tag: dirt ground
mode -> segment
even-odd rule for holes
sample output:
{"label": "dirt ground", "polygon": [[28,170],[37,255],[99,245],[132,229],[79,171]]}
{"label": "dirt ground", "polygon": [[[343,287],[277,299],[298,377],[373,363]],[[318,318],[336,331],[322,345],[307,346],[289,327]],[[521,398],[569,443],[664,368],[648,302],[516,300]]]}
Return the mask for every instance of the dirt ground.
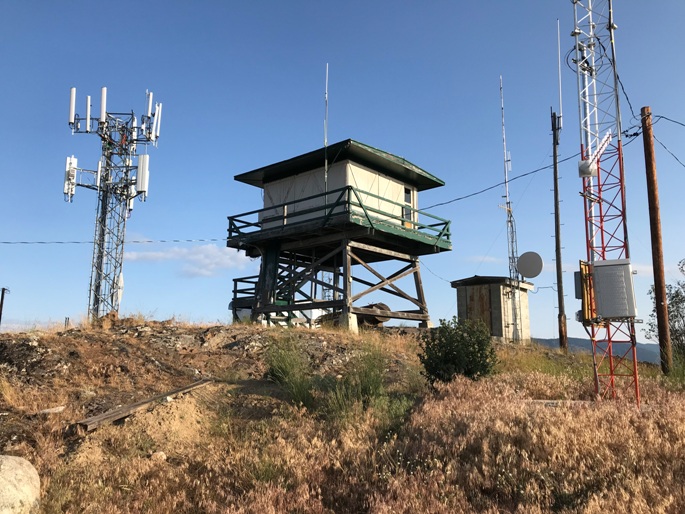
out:
{"label": "dirt ground", "polygon": [[[78,421],[157,396],[204,379],[213,379],[211,384],[174,399],[153,403],[124,422],[159,426],[165,438],[193,439],[200,428],[190,417],[198,401],[216,410],[229,401],[231,410],[238,418],[257,419],[272,412],[282,400],[282,390],[265,378],[266,367],[264,354],[274,336],[274,330],[252,325],[202,326],[122,318],[100,328],[86,327],[57,331],[0,334],[0,453],[24,455],[36,446],[35,436],[49,419],[58,433],[65,438],[65,452],[82,444],[84,435]],[[335,376],[343,372],[346,364],[355,351],[354,337],[342,333],[299,329],[290,332],[305,348],[314,372],[321,375]],[[87,446],[79,449],[80,458],[97,461],[97,455],[89,455]],[[401,366],[408,356],[399,352],[391,365]],[[182,409],[185,419],[174,419]]]}

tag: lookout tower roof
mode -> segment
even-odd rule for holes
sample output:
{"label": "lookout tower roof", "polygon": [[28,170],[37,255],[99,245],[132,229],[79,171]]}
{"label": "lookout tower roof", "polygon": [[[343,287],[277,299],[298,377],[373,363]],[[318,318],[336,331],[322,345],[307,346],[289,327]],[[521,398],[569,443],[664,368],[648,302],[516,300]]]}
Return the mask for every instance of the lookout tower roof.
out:
{"label": "lookout tower roof", "polygon": [[235,180],[258,187],[263,188],[264,184],[315,169],[323,167],[326,150],[330,167],[337,162],[344,160],[350,160],[397,179],[404,183],[412,185],[419,191],[427,190],[445,185],[445,182],[403,158],[351,139],[348,139],[331,145],[282,161],[234,176]]}

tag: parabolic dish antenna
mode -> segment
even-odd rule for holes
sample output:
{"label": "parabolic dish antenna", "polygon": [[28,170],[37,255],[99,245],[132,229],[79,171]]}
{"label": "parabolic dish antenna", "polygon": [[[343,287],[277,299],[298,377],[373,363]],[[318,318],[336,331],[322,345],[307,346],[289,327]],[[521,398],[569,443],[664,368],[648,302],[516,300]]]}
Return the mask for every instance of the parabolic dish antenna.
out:
{"label": "parabolic dish antenna", "polygon": [[543,266],[543,261],[540,255],[535,252],[526,252],[518,258],[517,267],[518,272],[525,278],[533,278],[538,276],[542,270]]}

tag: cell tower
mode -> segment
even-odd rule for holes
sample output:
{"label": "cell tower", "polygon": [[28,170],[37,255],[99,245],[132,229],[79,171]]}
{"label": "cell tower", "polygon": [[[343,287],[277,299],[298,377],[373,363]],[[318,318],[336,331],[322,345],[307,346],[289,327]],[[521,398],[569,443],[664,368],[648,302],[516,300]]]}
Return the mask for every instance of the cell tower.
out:
{"label": "cell tower", "polygon": [[503,87],[502,77],[500,75],[500,91],[502,122],[502,133],[504,160],[505,194],[505,205],[501,207],[505,210],[507,217],[508,254],[509,270],[509,277],[511,281],[511,311],[512,337],[514,342],[520,341],[520,293],[518,285],[521,278],[520,277],[517,266],[518,258],[517,239],[515,221],[512,207],[509,195],[509,173],[511,170],[511,160],[509,152],[507,151],[506,140],[504,110]]}
{"label": "cell tower", "polygon": [[[85,117],[76,114],[76,88],[71,88],[70,97],[69,124],[73,133],[95,134],[101,138],[102,154],[95,170],[79,168],[75,156],[67,157],[64,185],[65,201],[71,202],[77,186],[93,190],[98,194],[88,312],[90,320],[95,320],[113,311],[118,312],[123,290],[123,276],[122,271],[126,220],[131,214],[136,196],[144,202],[148,194],[149,174],[149,156],[146,152],[149,144],[156,146],[160,132],[162,104],[157,102],[152,113],[153,92],[147,92],[146,114],[141,116],[140,127],[134,113],[108,113],[106,109],[107,89],[103,86],[101,94],[100,117],[91,119],[91,96],[86,96]],[[139,146],[145,149],[145,153],[137,153]]]}
{"label": "cell tower", "polygon": [[596,394],[601,398],[616,398],[623,391],[633,391],[638,405],[640,400],[636,353],[635,321],[636,313],[627,231],[621,119],[614,33],[616,28],[611,0],[572,0],[574,9],[575,64],[578,84],[581,155],[579,172],[583,185],[584,213],[588,260],[580,263],[580,290],[583,307],[578,316],[592,340]]}

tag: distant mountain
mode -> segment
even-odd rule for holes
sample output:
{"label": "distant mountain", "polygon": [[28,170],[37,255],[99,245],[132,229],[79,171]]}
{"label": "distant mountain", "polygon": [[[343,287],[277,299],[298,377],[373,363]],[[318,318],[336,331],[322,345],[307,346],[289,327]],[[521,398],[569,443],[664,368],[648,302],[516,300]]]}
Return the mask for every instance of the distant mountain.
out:
{"label": "distant mountain", "polygon": [[[646,362],[656,364],[660,364],[660,350],[658,344],[654,343],[645,343],[637,342],[637,357],[639,362]],[[589,339],[575,338],[569,338],[569,349],[572,351],[581,351],[592,352],[592,345]],[[559,344],[558,339],[550,339],[532,338],[537,343],[552,348],[559,348]]]}

